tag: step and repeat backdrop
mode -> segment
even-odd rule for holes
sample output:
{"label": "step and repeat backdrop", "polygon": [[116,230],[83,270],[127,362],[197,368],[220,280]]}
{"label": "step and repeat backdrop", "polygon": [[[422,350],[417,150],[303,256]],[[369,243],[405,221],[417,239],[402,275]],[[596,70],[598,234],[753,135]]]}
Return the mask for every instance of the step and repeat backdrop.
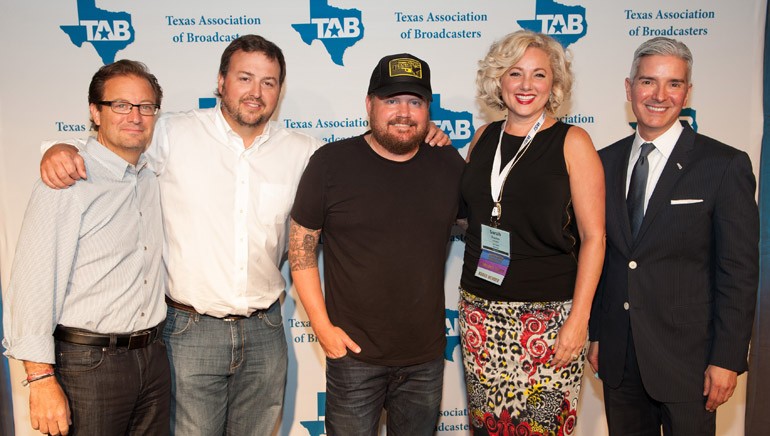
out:
{"label": "step and repeat backdrop", "polygon": [[[14,250],[25,207],[38,171],[41,140],[89,136],[87,89],[92,74],[103,64],[124,58],[145,62],[164,88],[163,111],[178,111],[213,105],[220,54],[229,42],[243,34],[258,33],[280,45],[287,59],[287,75],[280,106],[273,118],[285,127],[311,134],[328,142],[357,135],[369,129],[364,103],[370,73],[381,56],[408,51],[431,65],[434,95],[431,111],[433,121],[447,132],[463,157],[476,128],[502,116],[481,107],[475,98],[476,64],[494,40],[522,28],[548,33],[558,39],[571,53],[576,80],[571,100],[560,110],[559,118],[587,129],[599,149],[633,132],[633,118],[623,90],[635,47],[653,36],[670,36],[686,42],[694,53],[693,94],[682,115],[700,132],[747,151],[758,169],[762,128],[762,66],[765,0],[718,2],[691,0],[622,2],[603,0],[431,0],[420,1],[304,0],[263,1],[203,0],[128,1],[124,0],[28,0],[24,2],[3,1],[0,25],[2,70],[0,84],[0,269],[3,289],[7,288]],[[290,365],[285,407],[279,435],[324,435],[324,391],[323,354],[294,290],[288,287],[283,310]],[[448,240],[449,254],[446,266],[446,371],[443,404],[437,430],[438,435],[462,435],[468,433],[456,307],[464,241],[459,231]],[[606,435],[600,384],[586,371],[576,434],[584,436]],[[743,435],[746,376],[742,376],[734,399],[720,409],[717,426],[719,435]],[[17,382],[23,378],[22,365],[12,360],[11,369],[16,435],[36,434],[29,428],[27,390]]]}

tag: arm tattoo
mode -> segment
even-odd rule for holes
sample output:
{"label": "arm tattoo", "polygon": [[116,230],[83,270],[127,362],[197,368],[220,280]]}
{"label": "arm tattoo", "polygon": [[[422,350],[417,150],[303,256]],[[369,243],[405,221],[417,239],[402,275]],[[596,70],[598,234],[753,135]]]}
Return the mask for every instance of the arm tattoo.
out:
{"label": "arm tattoo", "polygon": [[317,248],[319,241],[321,230],[312,230],[305,228],[298,224],[292,219],[290,226],[288,256],[291,270],[294,271],[314,268],[318,268],[317,259]]}

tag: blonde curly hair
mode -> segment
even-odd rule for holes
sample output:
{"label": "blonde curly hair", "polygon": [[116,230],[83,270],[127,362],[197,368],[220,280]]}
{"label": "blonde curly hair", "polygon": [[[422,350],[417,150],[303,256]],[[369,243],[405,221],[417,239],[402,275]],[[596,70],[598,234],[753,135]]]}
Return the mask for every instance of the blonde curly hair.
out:
{"label": "blonde curly hair", "polygon": [[571,69],[571,62],[561,44],[548,35],[527,30],[520,30],[509,34],[492,44],[486,56],[480,61],[476,79],[477,95],[486,105],[493,109],[501,110],[506,107],[502,99],[501,78],[506,72],[522,58],[527,48],[534,47],[541,49],[549,56],[553,78],[551,94],[544,109],[549,113],[553,115],[569,96],[574,78]]}

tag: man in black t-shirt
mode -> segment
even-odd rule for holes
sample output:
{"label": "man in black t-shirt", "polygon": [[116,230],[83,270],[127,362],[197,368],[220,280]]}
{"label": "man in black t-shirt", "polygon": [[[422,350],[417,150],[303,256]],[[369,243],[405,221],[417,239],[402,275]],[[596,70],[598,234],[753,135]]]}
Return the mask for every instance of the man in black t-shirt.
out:
{"label": "man in black t-shirt", "polygon": [[[326,145],[314,154],[302,176],[291,215],[289,257],[294,283],[327,359],[326,431],[330,435],[376,435],[383,407],[388,411],[387,429],[390,435],[432,435],[438,418],[443,383],[444,315],[444,269],[448,237],[458,211],[459,181],[465,163],[453,148],[433,148],[425,144],[432,95],[429,68],[425,62],[407,53],[383,57],[373,72],[366,101],[372,131],[366,134]],[[316,251],[321,233],[324,237],[325,300],[321,286]]]}

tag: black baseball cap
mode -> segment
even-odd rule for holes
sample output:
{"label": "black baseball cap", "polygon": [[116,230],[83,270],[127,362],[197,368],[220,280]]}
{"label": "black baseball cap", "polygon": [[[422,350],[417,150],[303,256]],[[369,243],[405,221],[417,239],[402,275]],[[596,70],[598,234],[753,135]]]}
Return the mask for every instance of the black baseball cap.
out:
{"label": "black baseball cap", "polygon": [[419,95],[428,101],[432,101],[432,90],[430,82],[430,68],[426,62],[410,54],[403,53],[383,57],[375,68],[372,74],[367,94],[373,94],[379,97],[385,97],[401,93],[411,93]]}

